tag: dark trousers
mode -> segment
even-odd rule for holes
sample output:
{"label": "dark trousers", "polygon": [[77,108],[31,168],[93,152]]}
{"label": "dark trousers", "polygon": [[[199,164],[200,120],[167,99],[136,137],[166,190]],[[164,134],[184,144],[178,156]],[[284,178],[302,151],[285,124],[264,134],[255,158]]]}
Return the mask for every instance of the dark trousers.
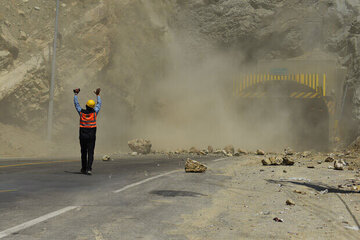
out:
{"label": "dark trousers", "polygon": [[80,138],[81,153],[82,169],[80,170],[85,171],[91,171],[94,158],[94,154],[95,144],[96,138]]}

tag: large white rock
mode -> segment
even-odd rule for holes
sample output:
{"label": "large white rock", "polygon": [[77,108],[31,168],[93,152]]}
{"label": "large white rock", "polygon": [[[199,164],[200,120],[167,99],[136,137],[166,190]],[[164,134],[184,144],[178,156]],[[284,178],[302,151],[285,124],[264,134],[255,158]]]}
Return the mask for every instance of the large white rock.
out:
{"label": "large white rock", "polygon": [[142,154],[146,154],[150,153],[151,149],[152,146],[151,141],[143,139],[133,139],[135,140],[128,141],[128,145],[130,149],[134,152],[140,153]]}

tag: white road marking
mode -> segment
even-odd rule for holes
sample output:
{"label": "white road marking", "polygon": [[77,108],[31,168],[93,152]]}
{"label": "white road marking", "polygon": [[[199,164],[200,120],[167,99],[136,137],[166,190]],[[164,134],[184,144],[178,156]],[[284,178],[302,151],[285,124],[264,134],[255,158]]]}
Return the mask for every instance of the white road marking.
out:
{"label": "white road marking", "polygon": [[131,184],[128,185],[120,189],[113,191],[113,193],[118,193],[124,191],[128,189],[139,185],[155,179],[168,175],[172,174],[176,172],[178,172],[181,170],[176,170],[172,171],[158,175],[151,177],[135,183]]}
{"label": "white road marking", "polygon": [[222,161],[228,159],[230,157],[226,157],[222,158],[213,160],[215,162]]}
{"label": "white road marking", "polygon": [[47,214],[37,218],[24,223],[19,225],[0,232],[0,238],[2,238],[6,237],[11,234],[16,233],[20,231],[30,227],[37,224],[45,221],[49,219],[57,216],[74,209],[78,207],[79,206],[69,206],[64,208]]}

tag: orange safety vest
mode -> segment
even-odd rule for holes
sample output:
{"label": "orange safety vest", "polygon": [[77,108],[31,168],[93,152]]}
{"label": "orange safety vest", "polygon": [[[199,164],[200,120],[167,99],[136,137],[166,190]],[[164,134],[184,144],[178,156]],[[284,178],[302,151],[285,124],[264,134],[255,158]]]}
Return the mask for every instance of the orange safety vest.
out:
{"label": "orange safety vest", "polygon": [[87,114],[80,112],[80,128],[96,128],[96,124],[97,116],[96,112],[91,113]]}

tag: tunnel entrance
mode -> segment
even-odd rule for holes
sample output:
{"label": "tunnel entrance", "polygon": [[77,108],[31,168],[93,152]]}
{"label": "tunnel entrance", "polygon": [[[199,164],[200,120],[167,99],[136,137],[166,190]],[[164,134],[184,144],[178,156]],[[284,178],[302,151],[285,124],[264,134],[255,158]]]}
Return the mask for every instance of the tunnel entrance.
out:
{"label": "tunnel entrance", "polygon": [[244,136],[256,136],[259,146],[263,146],[270,149],[280,149],[289,146],[299,151],[308,150],[327,151],[329,148],[329,136],[330,118],[328,106],[322,93],[322,89],[303,84],[296,81],[291,81],[273,80],[252,85],[239,92],[236,102],[238,119],[242,126]]}

